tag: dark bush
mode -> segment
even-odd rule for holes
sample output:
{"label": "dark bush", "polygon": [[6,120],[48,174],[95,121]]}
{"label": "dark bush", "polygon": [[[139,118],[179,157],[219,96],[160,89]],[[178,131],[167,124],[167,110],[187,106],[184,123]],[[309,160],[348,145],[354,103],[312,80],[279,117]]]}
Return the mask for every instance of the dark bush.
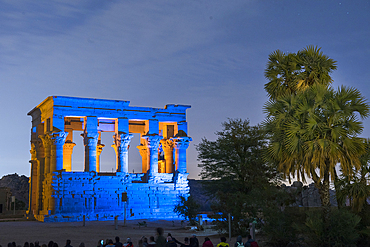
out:
{"label": "dark bush", "polygon": [[267,246],[278,247],[294,246],[303,240],[302,238],[299,238],[299,229],[303,229],[302,228],[306,219],[306,213],[304,208],[292,207],[286,207],[283,211],[275,208],[264,209],[264,215],[265,223],[263,226],[263,231],[266,237],[266,241],[269,245]]}
{"label": "dark bush", "polygon": [[359,216],[353,213],[346,209],[332,209],[328,229],[326,232],[323,221],[322,212],[316,212],[308,211],[305,226],[306,224],[307,233],[310,242],[310,246],[325,246],[342,247],[346,247],[357,246],[357,241],[359,237],[359,232],[357,228],[361,220]]}

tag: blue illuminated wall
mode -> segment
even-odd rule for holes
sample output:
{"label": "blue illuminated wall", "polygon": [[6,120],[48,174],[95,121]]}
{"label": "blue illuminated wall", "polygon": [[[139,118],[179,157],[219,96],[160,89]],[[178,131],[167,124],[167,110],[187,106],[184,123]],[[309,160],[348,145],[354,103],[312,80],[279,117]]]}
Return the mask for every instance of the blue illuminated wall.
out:
{"label": "blue illuminated wall", "polygon": [[[28,217],[34,217],[40,221],[50,222],[73,221],[81,221],[84,215],[86,220],[112,220],[116,215],[120,219],[146,219],[150,218],[165,219],[179,219],[178,215],[173,212],[174,207],[179,201],[179,196],[189,197],[189,189],[187,177],[186,150],[191,140],[187,133],[186,110],[191,106],[173,105],[168,105],[164,108],[130,107],[128,101],[105,100],[55,96],[50,96],[27,114],[32,117],[31,140],[31,154],[30,207],[28,211]],[[101,132],[113,132],[112,146],[115,150],[116,160],[116,173],[106,173],[100,172],[100,153],[105,146],[101,142]],[[138,148],[142,157],[142,173],[128,173],[128,149],[133,133],[140,133],[141,142]],[[74,147],[73,134],[74,130],[83,131],[81,139],[85,147],[85,161],[84,172],[73,172],[72,156]]]}
{"label": "blue illuminated wall", "polygon": [[48,222],[59,221],[82,221],[84,214],[87,220],[113,220],[116,215],[122,221],[126,210],[126,219],[145,219],[149,218],[170,219],[179,219],[179,216],[173,212],[174,205],[178,204],[178,196],[187,196],[189,192],[188,182],[186,176],[179,174],[175,175],[175,182],[173,177],[166,174],[160,174],[158,177],[163,181],[155,184],[143,182],[144,174],[130,174],[125,176],[109,175],[100,176],[94,173],[78,172],[61,172],[55,174],[53,181],[56,203],[55,212],[52,214],[41,215],[36,218],[42,221]]}

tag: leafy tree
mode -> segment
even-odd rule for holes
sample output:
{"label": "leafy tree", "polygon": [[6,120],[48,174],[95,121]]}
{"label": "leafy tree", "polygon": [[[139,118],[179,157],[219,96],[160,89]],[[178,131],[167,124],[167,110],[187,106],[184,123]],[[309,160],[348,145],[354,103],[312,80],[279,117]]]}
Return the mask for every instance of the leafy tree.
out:
{"label": "leafy tree", "polygon": [[175,206],[174,211],[176,213],[184,217],[189,220],[191,226],[192,225],[196,225],[196,217],[198,213],[199,205],[193,198],[194,197],[190,196],[188,198],[181,196],[180,195],[180,200],[179,204]]}
{"label": "leafy tree", "polygon": [[233,216],[232,225],[233,233],[240,234],[245,234],[246,230],[249,226],[248,218],[256,217],[260,208],[258,205],[265,199],[260,192],[265,191],[272,187],[279,182],[279,174],[275,168],[269,164],[263,161],[262,154],[267,145],[266,134],[260,126],[250,126],[249,120],[234,119],[230,119],[222,124],[224,130],[216,132],[217,138],[215,141],[210,141],[205,138],[203,138],[197,147],[199,164],[202,169],[200,174],[203,180],[211,180],[203,184],[208,193],[217,199],[212,206],[212,210],[220,215],[219,228],[228,230],[226,219],[229,212]]}
{"label": "leafy tree", "polygon": [[353,167],[358,169],[360,165],[359,157],[365,150],[363,139],[358,137],[363,128],[362,121],[357,117],[366,118],[369,114],[369,107],[364,98],[357,89],[342,86],[336,91],[323,85],[316,84],[308,89],[297,94],[288,94],[266,103],[265,110],[267,117],[265,124],[266,129],[271,135],[269,146],[265,155],[267,160],[276,164],[286,177],[297,176],[304,181],[306,176],[313,179],[319,191],[324,212],[324,222],[329,224],[330,206],[330,197],[329,192],[330,178],[335,179],[335,167],[339,162],[344,175],[353,175]]}

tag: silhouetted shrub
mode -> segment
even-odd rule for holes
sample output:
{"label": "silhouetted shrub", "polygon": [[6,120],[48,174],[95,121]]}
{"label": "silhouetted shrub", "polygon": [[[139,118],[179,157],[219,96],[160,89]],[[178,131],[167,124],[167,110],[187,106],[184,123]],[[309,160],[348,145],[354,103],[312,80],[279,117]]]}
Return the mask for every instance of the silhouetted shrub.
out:
{"label": "silhouetted shrub", "polygon": [[359,224],[361,220],[359,216],[353,213],[346,209],[337,210],[332,209],[328,231],[326,233],[324,230],[324,224],[322,218],[322,212],[313,212],[311,211],[307,213],[306,225],[307,232],[310,242],[310,246],[321,246],[346,247],[357,246],[357,241],[359,237],[359,232],[356,228]]}

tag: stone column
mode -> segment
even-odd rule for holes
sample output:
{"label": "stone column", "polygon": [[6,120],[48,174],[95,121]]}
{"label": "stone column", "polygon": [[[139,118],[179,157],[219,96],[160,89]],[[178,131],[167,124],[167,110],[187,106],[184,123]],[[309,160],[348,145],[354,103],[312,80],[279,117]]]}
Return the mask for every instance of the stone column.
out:
{"label": "stone column", "polygon": [[85,133],[81,135],[84,139],[85,153],[85,172],[89,172],[94,171],[96,172],[96,155],[97,149],[98,133],[86,133],[85,131]]}
{"label": "stone column", "polygon": [[148,152],[147,151],[148,154],[149,178],[154,178],[158,173],[158,149],[160,140],[164,137],[154,134],[152,135],[145,135],[141,137],[146,140],[147,144]]}
{"label": "stone column", "polygon": [[139,150],[140,154],[142,158],[142,173],[146,173],[149,169],[148,164],[148,150],[146,145],[138,145],[137,147]]}
{"label": "stone column", "polygon": [[105,147],[105,145],[103,144],[99,143],[98,142],[97,147],[96,156],[97,154],[96,163],[96,171],[99,172],[100,172],[100,157],[103,147]]}
{"label": "stone column", "polygon": [[112,145],[115,150],[116,154],[116,156],[117,172],[128,173],[128,147],[132,137],[133,137],[133,134],[116,134],[113,136],[114,140],[114,144]]}
{"label": "stone column", "polygon": [[38,181],[37,172],[37,166],[38,162],[37,159],[36,148],[34,143],[31,143],[31,151],[30,149],[31,156],[31,160],[29,161],[31,165],[31,171],[29,183],[29,209],[27,213],[28,214],[33,214],[36,208],[36,203],[37,199],[36,199],[37,179]]}
{"label": "stone column", "polygon": [[36,207],[35,214],[39,214],[39,211],[42,210],[42,198],[43,192],[42,194],[43,189],[42,182],[43,184],[44,177],[45,159],[45,155],[43,143],[42,141],[36,141],[35,144],[38,162],[37,165],[37,176],[36,195]]}
{"label": "stone column", "polygon": [[47,135],[40,135],[39,137],[42,141],[42,142],[44,149],[44,175],[48,174],[50,171],[50,161],[51,143],[50,136],[46,134]]}
{"label": "stone column", "polygon": [[54,195],[55,192],[53,186],[54,181],[52,181],[56,178],[54,177],[53,172],[63,170],[63,146],[68,133],[63,131],[61,132],[51,133],[49,136],[50,141],[51,145],[50,156],[50,173],[48,178],[50,183],[49,191],[45,195],[49,197],[48,200],[48,210],[50,210],[51,214],[54,214],[55,212],[56,201],[57,199]]}
{"label": "stone column", "polygon": [[68,141],[64,143],[63,150],[64,155],[63,160],[63,168],[68,172],[72,171],[72,159],[73,149],[76,144],[72,142]]}
{"label": "stone column", "polygon": [[165,163],[165,172],[168,173],[172,173],[174,172],[173,155],[173,151],[174,145],[172,140],[168,139],[165,139],[160,141],[161,142],[164,153]]}
{"label": "stone column", "polygon": [[92,171],[96,172],[97,146],[99,134],[98,131],[98,118],[95,116],[86,116],[84,120],[84,132],[82,135],[84,139],[85,153],[85,172],[92,172]]}
{"label": "stone column", "polygon": [[63,146],[65,142],[65,140],[68,134],[68,132],[59,132],[55,133],[52,133],[50,138],[53,145],[52,146],[51,151],[50,172],[59,171],[63,170]]}
{"label": "stone column", "polygon": [[176,138],[171,138],[171,139],[174,143],[175,151],[176,149],[175,155],[176,167],[178,172],[181,173],[185,173],[187,172],[186,161],[186,150],[192,140],[192,138],[188,137],[178,137]]}

